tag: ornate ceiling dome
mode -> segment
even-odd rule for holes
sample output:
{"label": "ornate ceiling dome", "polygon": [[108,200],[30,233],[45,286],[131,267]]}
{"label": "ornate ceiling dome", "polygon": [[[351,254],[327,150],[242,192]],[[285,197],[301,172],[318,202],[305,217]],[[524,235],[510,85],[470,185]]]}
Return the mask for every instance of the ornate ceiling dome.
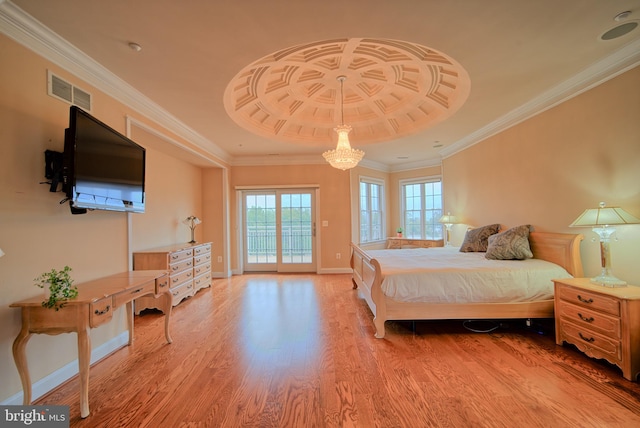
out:
{"label": "ornate ceiling dome", "polygon": [[350,137],[353,144],[360,145],[391,140],[416,133],[434,125],[453,115],[466,102],[470,89],[469,76],[462,66],[449,56],[430,48],[408,42],[385,39],[352,38],[321,41],[284,49],[260,59],[241,70],[227,86],[224,96],[225,108],[231,118],[240,126],[258,135],[277,140],[326,147],[337,139],[334,129],[340,122],[340,89],[339,76],[347,76],[344,85],[344,122],[353,128]]}

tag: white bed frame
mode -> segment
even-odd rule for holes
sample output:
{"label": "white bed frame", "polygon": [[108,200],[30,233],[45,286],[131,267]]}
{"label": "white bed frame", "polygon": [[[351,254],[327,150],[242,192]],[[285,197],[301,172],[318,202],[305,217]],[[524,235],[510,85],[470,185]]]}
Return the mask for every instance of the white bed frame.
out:
{"label": "white bed frame", "polygon": [[[396,301],[384,295],[381,288],[383,279],[379,262],[360,247],[352,243],[351,266],[353,270],[353,289],[359,289],[374,315],[375,337],[382,339],[385,335],[385,321],[390,320],[482,319],[554,318],[554,299],[532,302],[510,303],[421,303]],[[580,251],[580,243],[583,238],[582,234],[571,234],[536,232],[531,232],[529,239],[534,258],[550,261],[561,266],[575,277],[583,277],[583,272]]]}

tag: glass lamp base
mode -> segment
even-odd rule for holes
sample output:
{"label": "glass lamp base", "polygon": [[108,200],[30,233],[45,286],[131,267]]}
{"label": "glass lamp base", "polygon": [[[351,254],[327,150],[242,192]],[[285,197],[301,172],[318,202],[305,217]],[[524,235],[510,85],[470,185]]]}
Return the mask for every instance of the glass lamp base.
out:
{"label": "glass lamp base", "polygon": [[606,287],[612,287],[610,288],[619,287],[626,287],[627,285],[626,281],[621,280],[613,276],[600,275],[591,279],[591,283],[599,285]]}

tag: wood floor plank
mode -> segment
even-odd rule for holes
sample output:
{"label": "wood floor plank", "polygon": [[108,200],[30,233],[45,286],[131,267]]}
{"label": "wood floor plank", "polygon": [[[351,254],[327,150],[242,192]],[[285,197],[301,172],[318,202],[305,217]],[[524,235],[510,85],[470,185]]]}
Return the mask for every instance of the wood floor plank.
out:
{"label": "wood floor plank", "polygon": [[163,317],[153,310],[136,317],[135,341],[92,366],[90,374],[90,417],[80,419],[77,379],[73,379],[40,399],[35,404],[70,405],[71,427],[463,427],[640,427],[640,384],[623,379],[617,367],[585,356],[571,346],[556,346],[552,322],[545,322],[543,335],[519,321],[502,322],[493,333],[477,333],[467,330],[460,321],[387,322],[386,339],[375,339],[371,310],[352,288],[349,275],[273,274],[250,274],[220,280],[173,309],[171,330],[174,342],[167,345],[163,339]]}

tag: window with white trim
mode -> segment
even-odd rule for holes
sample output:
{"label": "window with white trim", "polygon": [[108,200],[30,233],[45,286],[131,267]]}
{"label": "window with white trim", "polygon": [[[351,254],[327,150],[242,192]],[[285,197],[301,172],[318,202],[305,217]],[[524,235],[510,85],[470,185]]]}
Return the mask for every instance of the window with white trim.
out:
{"label": "window with white trim", "polygon": [[443,239],[443,225],[438,222],[443,213],[442,184],[440,177],[433,179],[405,180],[400,182],[401,188],[402,226],[404,230],[404,236],[407,238],[420,239]]}
{"label": "window with white trim", "polygon": [[383,181],[369,178],[360,178],[360,243],[379,241],[384,239],[384,190],[384,185]]}

